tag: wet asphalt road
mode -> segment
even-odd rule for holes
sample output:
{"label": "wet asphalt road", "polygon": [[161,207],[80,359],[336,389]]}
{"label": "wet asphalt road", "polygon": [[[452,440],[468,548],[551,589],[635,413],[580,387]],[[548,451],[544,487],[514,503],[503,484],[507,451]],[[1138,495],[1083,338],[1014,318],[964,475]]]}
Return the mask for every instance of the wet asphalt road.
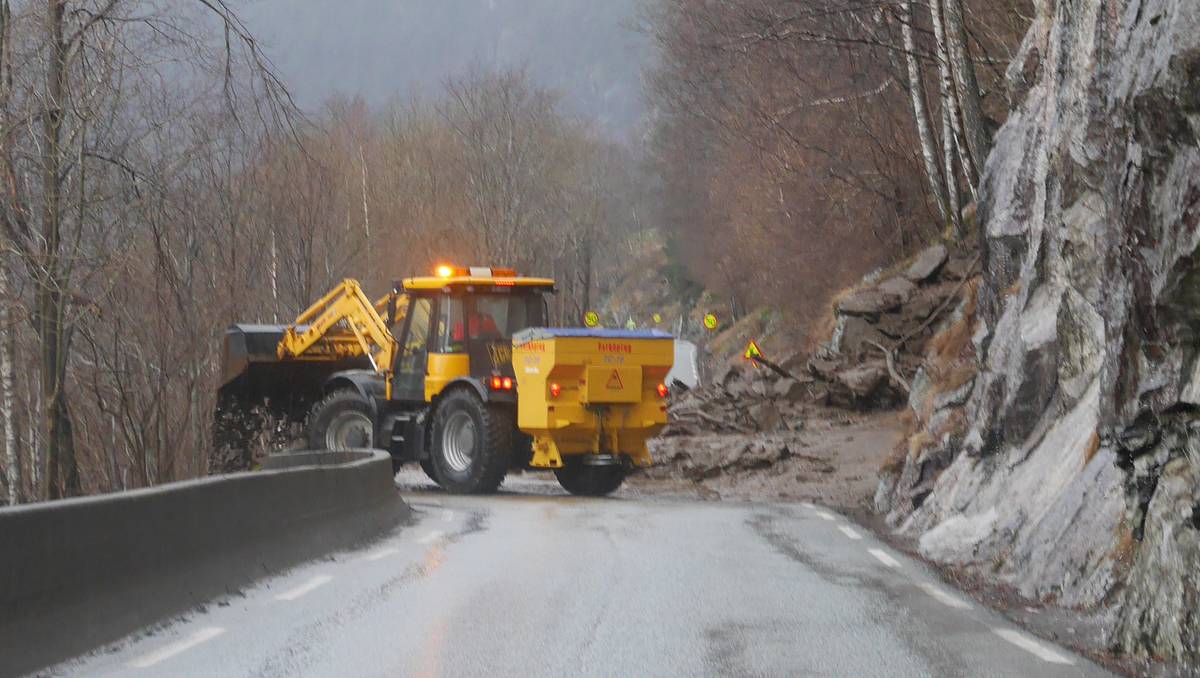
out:
{"label": "wet asphalt road", "polygon": [[1108,675],[1085,659],[1029,635],[940,582],[926,567],[894,552],[832,512],[802,504],[738,504],[630,498],[591,500],[560,496],[552,482],[519,479],[506,485],[510,492],[492,497],[449,497],[414,480],[404,495],[418,513],[413,524],[377,543],[303,566],[171,623],[52,670],[55,674],[149,676],[702,676],[1051,676]]}

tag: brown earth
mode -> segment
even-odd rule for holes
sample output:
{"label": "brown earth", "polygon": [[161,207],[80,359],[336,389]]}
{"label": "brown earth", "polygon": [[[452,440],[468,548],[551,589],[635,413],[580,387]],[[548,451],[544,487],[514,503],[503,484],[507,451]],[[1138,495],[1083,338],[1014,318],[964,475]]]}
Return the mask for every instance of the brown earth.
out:
{"label": "brown earth", "polygon": [[878,471],[901,438],[903,427],[896,413],[857,414],[834,409],[809,408],[782,418],[780,430],[757,433],[705,433],[658,438],[650,443],[657,466],[630,479],[630,486],[645,491],[698,495],[710,499],[778,499],[811,501],[843,510],[866,510],[878,484]]}

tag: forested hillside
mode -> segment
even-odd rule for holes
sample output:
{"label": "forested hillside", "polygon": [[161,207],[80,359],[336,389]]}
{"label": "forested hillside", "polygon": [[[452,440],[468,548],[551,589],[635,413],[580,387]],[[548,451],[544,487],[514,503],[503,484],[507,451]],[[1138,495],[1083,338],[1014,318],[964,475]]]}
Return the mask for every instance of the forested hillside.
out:
{"label": "forested hillside", "polygon": [[744,311],[768,303],[792,311],[802,324],[818,316],[832,292],[846,286],[868,271],[914,253],[924,242],[943,235],[970,240],[975,237],[960,215],[975,198],[992,133],[1006,115],[1008,92],[1001,74],[1024,33],[1032,8],[1027,0],[909,3],[863,6],[828,0],[806,3],[771,0],[725,3],[664,0],[648,4],[644,24],[659,50],[660,63],[651,70],[648,94],[657,114],[649,155],[663,183],[658,221],[669,236],[674,260],[710,289],[732,296]]}

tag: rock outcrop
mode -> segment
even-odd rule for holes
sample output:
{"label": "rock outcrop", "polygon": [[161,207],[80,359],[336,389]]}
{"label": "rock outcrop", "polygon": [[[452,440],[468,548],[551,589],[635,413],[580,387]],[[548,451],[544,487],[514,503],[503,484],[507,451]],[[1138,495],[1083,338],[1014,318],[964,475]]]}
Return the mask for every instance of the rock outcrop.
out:
{"label": "rock outcrop", "polygon": [[1200,665],[1200,392],[1200,3],[1188,0],[1114,0],[1079,3],[1043,0],[1010,73],[1013,91],[1025,93],[997,136],[982,179],[979,206],[984,261],[973,347],[982,370],[970,383],[962,426],[922,464],[906,461],[883,484],[878,499],[899,529],[918,538],[924,555],[1001,578],[1029,597],[1068,606],[1105,611],[1112,646],[1120,652],[1179,661],[1186,673]]}
{"label": "rock outcrop", "polygon": [[816,392],[824,404],[855,409],[883,409],[901,406],[908,397],[909,381],[923,361],[923,347],[957,307],[971,278],[978,275],[978,257],[971,251],[951,253],[943,244],[935,244],[918,253],[901,271],[893,275],[871,274],[859,288],[845,294],[834,306],[834,328],[831,339],[808,362],[808,373],[823,384]]}

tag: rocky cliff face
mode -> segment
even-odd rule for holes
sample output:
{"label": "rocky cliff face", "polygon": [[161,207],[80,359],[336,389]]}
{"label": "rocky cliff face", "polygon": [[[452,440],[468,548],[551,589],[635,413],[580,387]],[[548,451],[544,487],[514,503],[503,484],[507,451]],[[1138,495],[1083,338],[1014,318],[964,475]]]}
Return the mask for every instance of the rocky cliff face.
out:
{"label": "rocky cliff face", "polygon": [[1200,310],[1200,4],[1194,0],[1038,0],[1036,17],[1010,73],[1015,109],[997,136],[979,198],[984,261],[973,346],[982,370],[973,383],[962,434],[924,493],[890,505],[893,523],[918,538],[925,555],[1000,577],[1028,596],[1064,605],[1106,611],[1114,648],[1129,653],[1170,658],[1195,668],[1200,658]]}

